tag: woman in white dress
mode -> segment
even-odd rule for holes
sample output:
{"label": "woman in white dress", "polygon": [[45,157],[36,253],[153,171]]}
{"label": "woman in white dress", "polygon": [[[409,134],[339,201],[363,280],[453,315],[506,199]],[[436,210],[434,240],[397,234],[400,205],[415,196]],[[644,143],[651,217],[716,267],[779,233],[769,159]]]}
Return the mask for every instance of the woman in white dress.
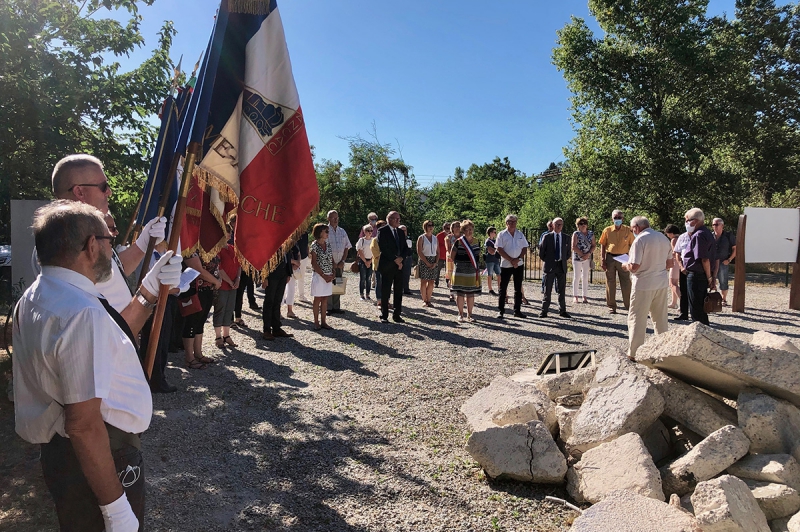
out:
{"label": "woman in white dress", "polygon": [[333,258],[331,245],[327,242],[329,234],[328,225],[320,223],[314,226],[312,234],[315,240],[309,248],[309,254],[313,271],[311,285],[311,293],[313,300],[314,330],[327,329],[334,329],[326,323],[328,297],[332,296],[332,288],[335,277],[333,270]]}

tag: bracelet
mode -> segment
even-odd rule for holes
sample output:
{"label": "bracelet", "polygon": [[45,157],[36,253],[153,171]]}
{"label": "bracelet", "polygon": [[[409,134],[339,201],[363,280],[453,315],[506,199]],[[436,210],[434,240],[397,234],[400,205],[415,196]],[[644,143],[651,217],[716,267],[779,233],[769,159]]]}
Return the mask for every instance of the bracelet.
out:
{"label": "bracelet", "polygon": [[141,292],[138,288],[134,295],[135,299],[147,310],[151,310],[155,308],[157,304],[157,301],[152,303],[147,300]]}

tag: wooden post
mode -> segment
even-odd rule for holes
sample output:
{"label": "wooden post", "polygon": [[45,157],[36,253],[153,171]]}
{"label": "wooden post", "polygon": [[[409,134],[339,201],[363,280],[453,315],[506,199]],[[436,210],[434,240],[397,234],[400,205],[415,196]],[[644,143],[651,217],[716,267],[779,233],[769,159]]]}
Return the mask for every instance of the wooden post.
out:
{"label": "wooden post", "polygon": [[[800,245],[798,248],[798,254],[792,270],[792,276],[790,292],[789,308],[792,310],[800,310]],[[800,235],[800,229],[797,234]]]}
{"label": "wooden post", "polygon": [[[169,250],[176,251],[182,226],[191,179],[197,157],[201,150],[201,146],[194,142],[188,146],[186,163],[184,169],[175,212],[174,222],[170,232]],[[144,368],[149,381],[151,376],[156,352],[158,345],[165,310],[170,287],[164,285],[160,285],[157,304],[153,318],[151,332],[144,362]]]}
{"label": "wooden post", "polygon": [[734,283],[734,294],[732,302],[732,312],[745,312],[746,265],[745,258],[745,237],[747,216],[743,214],[739,216],[737,232],[736,247],[736,263]]}

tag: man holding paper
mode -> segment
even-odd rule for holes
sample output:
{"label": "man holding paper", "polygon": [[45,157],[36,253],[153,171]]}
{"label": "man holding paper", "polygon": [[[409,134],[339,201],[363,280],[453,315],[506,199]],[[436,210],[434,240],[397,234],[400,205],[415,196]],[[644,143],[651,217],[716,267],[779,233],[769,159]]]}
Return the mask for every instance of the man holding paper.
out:
{"label": "man holding paper", "polygon": [[618,275],[623,298],[623,303],[626,310],[630,307],[631,282],[630,273],[624,270],[621,263],[617,261],[615,257],[629,253],[635,237],[631,229],[623,224],[623,212],[615,209],[612,213],[613,225],[607,227],[603,230],[600,240],[602,261],[601,266],[606,276],[606,301],[610,314],[617,314],[616,287],[616,276]]}
{"label": "man holding paper", "polygon": [[668,330],[668,300],[670,291],[668,269],[673,265],[671,242],[662,233],[652,230],[647,217],[637,216],[630,221],[630,229],[636,237],[630,251],[629,260],[620,267],[633,275],[632,292],[628,317],[629,346],[628,357],[634,359],[637,350],[645,341],[648,313],[653,321],[656,334],[662,334]]}

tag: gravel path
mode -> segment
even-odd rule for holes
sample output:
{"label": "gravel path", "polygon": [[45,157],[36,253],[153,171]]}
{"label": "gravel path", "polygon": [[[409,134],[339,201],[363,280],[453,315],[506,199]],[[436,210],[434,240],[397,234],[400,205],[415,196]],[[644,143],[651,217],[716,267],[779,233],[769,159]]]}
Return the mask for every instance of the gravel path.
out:
{"label": "gravel path", "polygon": [[[626,345],[626,314],[606,315],[602,285],[592,286],[590,304],[567,304],[575,319],[538,319],[538,283],[525,284],[534,306],[523,308],[529,319],[496,321],[495,298],[480,296],[476,308],[477,324],[456,325],[455,312],[441,288],[436,291],[435,309],[423,309],[417,295],[405,297],[407,324],[379,324],[376,309],[357,297],[357,277],[348,273],[351,290],[341,305],[348,313],[328,320],[336,331],[313,332],[310,305],[300,303],[294,308],[300,320],[284,320],[285,328],[296,337],[267,342],[260,338],[261,315],[246,309],[249,334],[233,333],[238,348],[225,350],[221,363],[202,371],[183,370],[182,354],[172,354],[167,379],[179,387],[178,394],[154,396],[154,419],[143,440],[148,470],[148,530],[447,531],[488,530],[567,531],[575,513],[543,501],[546,494],[566,498],[564,489],[489,480],[463,448],[469,431],[458,407],[497,374],[507,375],[539,363],[545,354],[556,351]],[[55,530],[54,512],[39,471],[37,446],[27,445],[13,434],[13,407],[4,397],[0,402],[0,447],[0,530]],[[800,338],[800,312],[788,311],[788,288],[781,286],[748,286],[748,313],[712,315],[712,324],[743,340],[758,329]],[[206,335],[205,354],[216,356],[212,332]]]}

